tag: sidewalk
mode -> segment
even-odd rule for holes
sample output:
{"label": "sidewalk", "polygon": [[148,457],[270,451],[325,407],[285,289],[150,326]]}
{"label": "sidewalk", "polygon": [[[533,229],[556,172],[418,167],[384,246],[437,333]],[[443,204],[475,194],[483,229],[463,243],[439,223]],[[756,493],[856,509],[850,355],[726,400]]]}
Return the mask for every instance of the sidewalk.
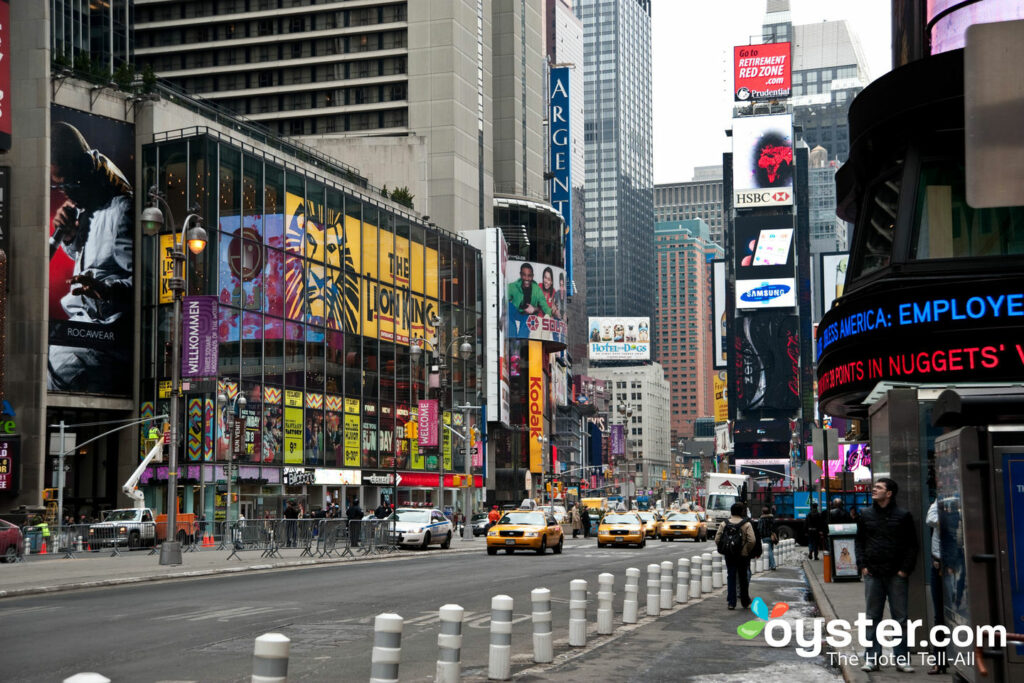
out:
{"label": "sidewalk", "polygon": [[401,550],[394,552],[352,557],[301,557],[302,549],[284,548],[278,551],[282,557],[264,558],[259,550],[244,551],[227,561],[232,550],[208,548],[182,554],[182,565],[159,565],[159,553],[151,555],[149,550],[121,551],[120,556],[111,557],[111,551],[75,553],[74,559],[63,559],[63,554],[32,555],[17,563],[0,565],[0,598],[146,582],[298,567],[368,561],[384,559],[393,560],[413,559],[427,553],[480,552],[484,540],[465,541],[454,539],[449,550]]}
{"label": "sidewalk", "polygon": [[[851,623],[865,610],[864,585],[859,581],[848,581],[825,583],[823,577],[823,564],[821,560],[813,561],[804,559],[803,565],[807,578],[822,617],[826,620],[843,619]],[[878,672],[867,673],[860,670],[863,660],[863,652],[859,652],[852,644],[842,650],[839,665],[846,683],[878,683],[901,682],[905,683],[948,680],[949,674],[934,676],[926,675],[930,665],[922,662],[921,653],[911,651],[911,664],[916,671],[912,674],[898,673],[892,666],[884,667]],[[851,661],[858,661],[855,666]]]}

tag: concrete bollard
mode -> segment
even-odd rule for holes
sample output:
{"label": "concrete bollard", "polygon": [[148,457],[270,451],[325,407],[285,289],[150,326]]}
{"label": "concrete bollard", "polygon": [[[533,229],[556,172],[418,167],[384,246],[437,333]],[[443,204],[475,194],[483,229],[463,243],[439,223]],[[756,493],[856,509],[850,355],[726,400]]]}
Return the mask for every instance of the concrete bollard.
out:
{"label": "concrete bollard", "polygon": [[702,593],[709,593],[713,590],[712,569],[712,557],[709,552],[702,557],[701,570],[701,589]]}
{"label": "concrete bollard", "polygon": [[[286,683],[290,648],[290,639],[285,635],[278,633],[268,633],[255,638],[251,683]],[[397,670],[393,680],[397,681]]]}
{"label": "concrete bollard", "polygon": [[456,683],[460,680],[461,670],[462,627],[464,615],[464,608],[455,604],[446,604],[439,609],[440,627],[437,640],[438,650],[435,681],[439,683]]}
{"label": "concrete bollard", "polygon": [[660,606],[661,610],[667,610],[672,608],[673,604],[673,574],[674,564],[670,561],[663,561],[661,564],[660,579],[661,577],[660,592]]}
{"label": "concrete bollard", "polygon": [[750,567],[753,574],[760,574],[763,570],[762,557],[752,558]]}
{"label": "concrete bollard", "polygon": [[586,647],[586,628],[587,580],[577,579],[570,582],[569,623],[569,645],[573,647]]}
{"label": "concrete bollard", "polygon": [[721,560],[721,570],[722,584],[727,586],[728,576],[728,570],[726,562],[724,556],[723,556]]}
{"label": "concrete bollard", "polygon": [[702,557],[696,556],[691,559],[690,588],[690,598],[695,599],[700,598],[702,590],[701,573]]}
{"label": "concrete bollard", "polygon": [[712,558],[712,585],[713,589],[721,588],[723,586],[722,571],[722,567],[724,558],[720,555],[716,554]]}
{"label": "concrete bollard", "polygon": [[647,583],[647,589],[646,612],[647,616],[659,617],[660,611],[660,565],[652,563],[647,566],[647,572],[648,576]]}
{"label": "concrete bollard", "polygon": [[392,613],[384,613],[376,616],[374,623],[374,641],[372,649],[370,683],[398,683],[399,677],[399,667],[401,656],[401,640],[404,621],[400,615]]}
{"label": "concrete bollard", "polygon": [[550,590],[545,588],[539,588],[531,591],[533,632],[534,663],[548,663],[553,661],[553,648],[551,598]]}
{"label": "concrete bollard", "polygon": [[681,558],[678,560],[676,600],[677,603],[686,603],[689,598],[690,562],[688,558]]}
{"label": "concrete bollard", "polygon": [[599,588],[597,596],[598,601],[597,620],[597,631],[599,635],[607,635],[613,633],[613,603],[614,595],[613,591],[614,583],[614,575],[610,573],[601,573],[598,578],[598,582]]}
{"label": "concrete bollard", "polygon": [[64,679],[62,683],[111,683],[110,679],[98,673],[92,672],[83,672]]}
{"label": "concrete bollard", "polygon": [[492,596],[488,676],[488,680],[509,680],[511,676],[511,642],[513,603],[513,598],[506,595]]}
{"label": "concrete bollard", "polygon": [[640,569],[631,567],[626,570],[626,578],[624,587],[623,622],[629,624],[637,623],[638,619],[638,597]]}

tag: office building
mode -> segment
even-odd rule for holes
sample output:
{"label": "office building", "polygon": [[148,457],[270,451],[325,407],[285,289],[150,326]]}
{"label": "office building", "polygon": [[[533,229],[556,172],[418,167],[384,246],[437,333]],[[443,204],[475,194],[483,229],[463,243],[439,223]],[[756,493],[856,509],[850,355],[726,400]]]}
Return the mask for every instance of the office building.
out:
{"label": "office building", "polygon": [[699,219],[707,225],[711,241],[720,246],[724,245],[724,229],[722,193],[722,165],[695,168],[693,179],[687,182],[659,184],[654,186],[654,210],[656,223]]}
{"label": "office building", "polygon": [[655,227],[655,245],[657,257],[657,302],[653,328],[655,358],[662,366],[671,391],[670,418],[672,444],[683,438],[694,438],[696,421],[714,414],[711,273],[710,259],[723,258],[724,251],[711,240],[707,224],[698,218],[693,220],[658,222]]}
{"label": "office building", "polygon": [[657,496],[671,486],[668,479],[672,463],[669,420],[670,388],[661,365],[656,362],[643,365],[612,367],[590,367],[589,376],[604,381],[609,398],[610,411],[607,425],[622,425],[624,432],[624,454],[610,453],[610,465],[616,482],[629,487],[621,489],[624,495],[640,495]]}
{"label": "office building", "polygon": [[649,0],[575,0],[574,10],[584,24],[585,125],[587,204],[586,251],[588,288],[587,307],[590,316],[640,315],[649,316],[653,311],[654,274],[652,269],[653,211],[651,68],[651,17]]}
{"label": "office building", "polygon": [[55,62],[69,66],[77,63],[79,67],[87,67],[103,74],[112,74],[123,65],[132,62],[132,0],[108,0],[102,3],[91,0],[48,0],[50,7],[50,43]]}

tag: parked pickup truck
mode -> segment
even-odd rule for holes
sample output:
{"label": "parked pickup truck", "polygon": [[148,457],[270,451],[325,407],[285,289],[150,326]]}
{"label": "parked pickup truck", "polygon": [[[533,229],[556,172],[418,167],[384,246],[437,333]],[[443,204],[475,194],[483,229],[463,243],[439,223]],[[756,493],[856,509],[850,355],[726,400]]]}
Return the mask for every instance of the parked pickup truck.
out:
{"label": "parked pickup truck", "polygon": [[[101,522],[90,525],[88,541],[91,547],[122,546],[129,548],[152,547],[165,538],[167,520],[165,514],[155,515],[152,509],[141,507],[109,510]],[[185,543],[193,532],[195,519],[195,515],[191,513],[178,513],[176,521],[176,538],[181,543]]]}

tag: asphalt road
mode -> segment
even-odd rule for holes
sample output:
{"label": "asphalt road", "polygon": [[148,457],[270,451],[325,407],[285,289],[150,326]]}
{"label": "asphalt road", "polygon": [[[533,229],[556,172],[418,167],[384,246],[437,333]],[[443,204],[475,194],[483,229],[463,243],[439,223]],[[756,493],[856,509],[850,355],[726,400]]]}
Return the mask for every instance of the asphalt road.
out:
{"label": "asphalt road", "polygon": [[183,580],[4,600],[0,605],[0,680],[55,681],[85,670],[99,672],[115,681],[237,681],[250,679],[254,638],[266,632],[282,632],[292,640],[289,679],[319,681],[368,681],[375,614],[394,611],[406,619],[402,642],[401,680],[433,680],[436,665],[437,609],[452,602],[465,608],[463,671],[468,678],[486,679],[490,599],[504,593],[514,598],[513,670],[531,667],[532,639],[530,590],[543,586],[552,590],[555,641],[568,639],[568,583],[575,578],[588,580],[588,623],[596,622],[597,574],[614,573],[616,626],[620,623],[625,568],[634,566],[642,570],[641,595],[644,591],[647,564],[713,550],[712,543],[648,543],[647,549],[597,548],[595,540],[568,540],[563,555],[522,553],[490,557],[483,553],[457,554],[434,550],[367,562],[204,579]]}

